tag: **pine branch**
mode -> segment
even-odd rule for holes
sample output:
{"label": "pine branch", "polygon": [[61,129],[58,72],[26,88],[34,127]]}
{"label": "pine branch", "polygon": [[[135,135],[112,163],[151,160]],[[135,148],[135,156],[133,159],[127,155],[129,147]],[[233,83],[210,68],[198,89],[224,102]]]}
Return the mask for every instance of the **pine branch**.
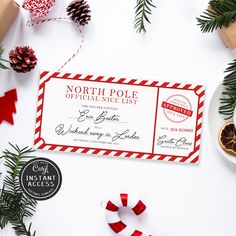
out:
{"label": "pine branch", "polygon": [[202,32],[204,33],[208,32],[212,32],[217,29],[220,28],[224,27],[228,27],[229,24],[235,20],[236,20],[236,0],[212,0],[209,2],[210,8],[204,11],[203,14],[198,17],[197,20]]}
{"label": "pine branch", "polygon": [[11,223],[15,232],[17,236],[35,236],[36,232],[31,233],[31,225],[27,228],[24,222],[25,218],[33,216],[37,203],[36,201],[30,198],[23,193],[20,187],[19,180],[19,176],[21,168],[26,164],[29,159],[34,158],[31,154],[35,151],[28,147],[21,149],[17,146],[10,144],[14,152],[10,152],[9,150],[5,150],[1,158],[3,158],[5,162],[4,164],[7,169],[7,174],[4,179],[3,183],[3,187],[0,191],[0,228],[4,228],[8,223]]}
{"label": "pine branch", "polygon": [[152,14],[152,12],[151,8],[155,8],[157,6],[153,5],[152,0],[137,0],[137,2],[135,8],[135,16],[134,27],[138,33],[141,33],[143,30],[144,34],[146,32],[145,23],[146,22],[150,23],[151,24],[150,20],[149,20],[148,16]]}
{"label": "pine branch", "polygon": [[227,74],[224,78],[223,84],[225,88],[225,89],[222,93],[222,95],[220,99],[221,105],[219,108],[219,113],[223,115],[224,115],[226,120],[230,119],[234,116],[234,112],[236,105],[236,60],[233,61],[233,62],[229,64],[229,66],[225,71]]}
{"label": "pine branch", "polygon": [[2,62],[6,62],[8,63],[10,62],[6,60],[1,58],[2,54],[3,54],[4,50],[0,44],[0,69],[9,69],[9,68],[5,66]]}

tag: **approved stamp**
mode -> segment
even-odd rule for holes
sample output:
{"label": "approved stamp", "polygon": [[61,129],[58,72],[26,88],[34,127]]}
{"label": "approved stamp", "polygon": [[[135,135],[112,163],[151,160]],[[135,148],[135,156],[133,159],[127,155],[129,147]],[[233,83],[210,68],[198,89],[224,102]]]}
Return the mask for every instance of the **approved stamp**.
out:
{"label": "approved stamp", "polygon": [[169,121],[176,123],[180,123],[185,121],[189,118],[192,117],[193,112],[191,103],[188,98],[180,94],[176,94],[167,98],[165,102],[164,100],[161,105],[164,111],[164,114]]}

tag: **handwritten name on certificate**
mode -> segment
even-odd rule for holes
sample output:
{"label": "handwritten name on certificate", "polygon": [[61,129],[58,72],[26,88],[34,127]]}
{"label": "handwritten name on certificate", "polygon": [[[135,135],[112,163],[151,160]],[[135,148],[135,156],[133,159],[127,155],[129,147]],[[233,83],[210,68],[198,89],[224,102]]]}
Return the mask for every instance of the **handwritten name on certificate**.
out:
{"label": "handwritten name on certificate", "polygon": [[193,163],[197,163],[199,159],[204,97],[204,87],[200,85],[185,84],[110,77],[53,72],[46,71],[41,73],[40,78],[37,113],[34,144],[37,149],[112,156],[120,157]]}

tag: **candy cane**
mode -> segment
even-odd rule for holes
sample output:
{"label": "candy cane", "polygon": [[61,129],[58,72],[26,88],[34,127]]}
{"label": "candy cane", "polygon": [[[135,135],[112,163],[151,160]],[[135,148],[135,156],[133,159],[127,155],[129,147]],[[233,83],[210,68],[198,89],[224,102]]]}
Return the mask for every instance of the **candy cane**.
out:
{"label": "candy cane", "polygon": [[105,207],[106,211],[105,212],[107,222],[109,226],[114,232],[115,233],[120,236],[152,236],[143,233],[140,231],[128,226],[123,222],[121,220],[118,214],[119,209],[122,207],[126,207],[131,209],[137,216],[142,214],[145,211],[146,207],[144,203],[140,200],[134,200],[136,199],[131,197],[127,194],[120,194],[120,195],[119,199],[111,201],[109,200],[104,207]]}

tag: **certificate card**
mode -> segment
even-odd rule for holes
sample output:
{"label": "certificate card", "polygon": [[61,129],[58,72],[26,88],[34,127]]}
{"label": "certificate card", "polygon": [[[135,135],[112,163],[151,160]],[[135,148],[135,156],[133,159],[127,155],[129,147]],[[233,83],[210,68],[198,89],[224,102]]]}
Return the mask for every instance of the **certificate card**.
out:
{"label": "certificate card", "polygon": [[110,156],[132,158],[159,160],[192,163],[197,163],[199,159],[204,97],[204,87],[199,85],[152,81],[133,79],[54,72],[54,73],[45,71],[41,73],[40,78],[36,124],[34,145],[37,149]]}

